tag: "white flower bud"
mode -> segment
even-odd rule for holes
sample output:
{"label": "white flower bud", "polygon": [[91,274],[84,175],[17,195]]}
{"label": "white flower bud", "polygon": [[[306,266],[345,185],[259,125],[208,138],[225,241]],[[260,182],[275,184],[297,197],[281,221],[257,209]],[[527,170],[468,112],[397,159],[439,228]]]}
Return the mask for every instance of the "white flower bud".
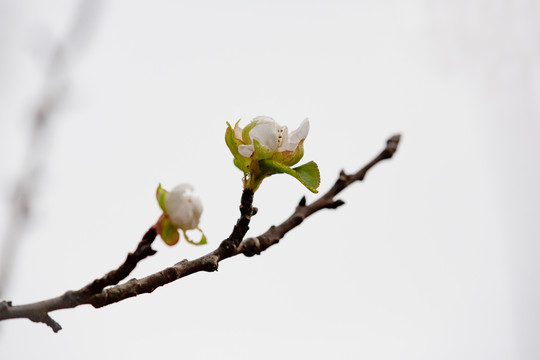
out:
{"label": "white flower bud", "polygon": [[200,198],[194,193],[194,189],[192,185],[184,183],[177,186],[167,194],[164,204],[167,214],[172,224],[176,227],[184,231],[198,228],[199,223],[203,208]]}

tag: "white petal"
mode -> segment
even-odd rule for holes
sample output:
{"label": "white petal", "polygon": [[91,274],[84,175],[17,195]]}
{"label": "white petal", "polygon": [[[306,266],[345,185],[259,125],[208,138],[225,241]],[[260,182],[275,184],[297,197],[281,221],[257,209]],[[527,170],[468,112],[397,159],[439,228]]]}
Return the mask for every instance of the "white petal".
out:
{"label": "white petal", "polygon": [[184,230],[192,229],[198,225],[198,221],[194,216],[193,211],[190,207],[186,206],[178,207],[173,211],[169,211],[169,217],[172,223],[177,227]]}
{"label": "white petal", "polygon": [[169,194],[174,193],[172,194],[180,195],[188,192],[192,193],[195,191],[193,186],[191,184],[187,183],[182,183],[173,188],[169,193]]}
{"label": "white petal", "polygon": [[272,120],[270,121],[261,121],[257,123],[249,133],[249,135],[252,140],[256,140],[262,145],[266,147],[272,151],[276,150],[278,146],[278,131],[276,122]]}
{"label": "white petal", "polygon": [[193,198],[192,196],[193,214],[195,219],[197,219],[197,224],[194,226],[198,226],[199,220],[202,214],[203,208],[202,202],[200,198],[198,196],[194,196]]}
{"label": "white petal", "polygon": [[242,140],[242,130],[243,130],[239,125],[238,127],[238,123],[236,123],[234,129],[234,138],[240,140]]}
{"label": "white petal", "polygon": [[176,187],[170,192],[168,194],[165,201],[165,207],[171,221],[175,226],[184,230],[194,229],[198,226],[203,207],[200,199],[194,192],[193,186],[189,184],[181,184]]}
{"label": "white petal", "polygon": [[295,150],[299,143],[306,138],[309,132],[309,121],[306,117],[302,122],[299,127],[295,130],[288,134],[287,140],[280,146],[279,151],[291,151]]}
{"label": "white petal", "polygon": [[254,150],[254,146],[252,145],[239,145],[238,148],[238,152],[243,156],[249,158],[253,154]]}
{"label": "white petal", "polygon": [[257,116],[251,121],[256,121],[260,124],[267,123],[274,123],[275,125],[275,120],[273,118],[266,116]]}
{"label": "white petal", "polygon": [[306,138],[309,132],[310,126],[308,118],[307,118],[303,120],[298,129],[295,130],[289,134],[289,141],[291,142],[295,142],[297,143]]}
{"label": "white petal", "polygon": [[[289,140],[288,127],[286,126],[282,127],[284,128],[278,129],[278,138],[281,137],[279,140],[279,146],[280,148],[289,142]],[[279,149],[278,150],[279,152]]]}

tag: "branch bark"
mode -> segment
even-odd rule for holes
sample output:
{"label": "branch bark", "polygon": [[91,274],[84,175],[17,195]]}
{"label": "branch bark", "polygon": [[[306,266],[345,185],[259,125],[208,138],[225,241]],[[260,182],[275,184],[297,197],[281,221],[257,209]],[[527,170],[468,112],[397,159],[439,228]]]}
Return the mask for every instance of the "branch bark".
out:
{"label": "branch bark", "polygon": [[305,196],[302,198],[292,215],[279,225],[270,227],[266,232],[256,237],[244,239],[252,216],[256,214],[257,209],[252,206],[254,193],[248,189],[243,191],[240,207],[240,216],[229,237],[223,241],[217,249],[195,260],[183,260],[170,267],[140,279],[132,279],[122,284],[116,285],[128,276],[140,261],[156,252],[150,247],[157,234],[154,227],[150,228],[138,245],[134,253],[129,253],[123,265],[76,291],[69,291],[60,296],[39,302],[22,305],[13,305],[8,301],[0,301],[0,321],[15,318],[25,318],[48,325],[56,332],[62,328],[48,314],[56,310],[70,308],[85,304],[90,304],[97,309],[144,293],[151,293],[157,288],[194,273],[202,271],[212,272],[217,270],[220,261],[241,254],[252,256],[259,254],[282,239],[286,233],[302,223],[305,219],[314,213],[323,209],[335,209],[344,204],[342,200],[335,200],[336,195],[356,181],[362,181],[369,170],[383,160],[392,158],[397,149],[401,135],[396,135],[387,140],[385,148],[370,162],[354,174],[346,174],[343,170],[332,188],[308,206]]}

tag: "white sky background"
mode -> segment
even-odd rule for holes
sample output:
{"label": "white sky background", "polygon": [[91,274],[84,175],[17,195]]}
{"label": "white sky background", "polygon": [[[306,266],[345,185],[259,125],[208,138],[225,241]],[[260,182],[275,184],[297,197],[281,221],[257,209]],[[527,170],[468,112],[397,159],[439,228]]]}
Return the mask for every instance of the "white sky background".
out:
{"label": "white sky background", "polygon": [[[254,258],[238,257],[222,262],[218,273],[199,273],[142,296],[98,310],[85,306],[50,314],[65,328],[57,335],[44,325],[14,319],[0,324],[0,359],[128,357],[134,359],[165,357],[239,359],[311,358],[378,359],[537,359],[540,355],[539,210],[540,5],[533,1],[474,1],[436,2],[404,1],[197,1],[103,1],[92,35],[70,69],[68,94],[49,128],[51,143],[32,220],[23,237],[6,298],[17,304],[45,299],[82,286],[120,264],[160,214],[153,192],[160,181],[166,189],[184,181],[194,183],[206,206],[201,225],[210,240],[206,247],[193,247],[184,242],[171,248],[156,240],[157,255],[142,262],[132,276],[141,277],[187,258],[192,259],[213,250],[230,232],[238,214],[241,177],[224,142],[225,123],[266,114],[294,129],[306,116],[312,121],[303,162],[315,160],[321,168],[323,193],[331,186],[341,168],[354,172],[380,151],[389,135],[404,134],[397,157],[374,168],[367,178],[341,194],[345,207],[316,214],[272,248]],[[0,1],[0,228],[6,228],[9,196],[16,181],[27,144],[30,114],[41,89],[50,45],[63,38],[72,20],[76,2]],[[295,180],[282,174],[266,180],[254,199],[259,210],[248,235],[256,235],[290,215],[301,196],[314,197]]]}

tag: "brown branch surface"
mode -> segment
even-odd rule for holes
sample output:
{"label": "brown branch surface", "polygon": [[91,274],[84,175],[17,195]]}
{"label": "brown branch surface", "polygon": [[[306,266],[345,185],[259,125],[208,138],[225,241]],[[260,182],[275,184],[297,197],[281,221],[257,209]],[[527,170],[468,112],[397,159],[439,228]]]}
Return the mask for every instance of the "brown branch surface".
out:
{"label": "brown branch surface", "polygon": [[56,332],[62,328],[48,314],[56,310],[70,308],[89,303],[97,309],[144,293],[151,293],[157,288],[194,273],[202,271],[212,272],[217,270],[220,261],[241,254],[248,256],[259,254],[282,239],[286,233],[302,223],[308,217],[321,209],[335,209],[345,203],[341,200],[335,200],[336,195],[356,181],[362,181],[369,170],[383,160],[392,158],[397,149],[400,139],[400,134],[388,139],[386,146],[381,153],[365,166],[354,174],[346,174],[343,170],[332,188],[312,203],[308,205],[304,196],[291,216],[277,226],[272,226],[264,233],[256,237],[244,239],[249,227],[250,218],[256,214],[257,209],[252,206],[254,193],[245,189],[241,197],[240,216],[230,236],[222,242],[217,249],[195,260],[183,260],[172,266],[140,279],[132,279],[122,284],[117,285],[121,280],[125,279],[142,259],[155,253],[151,245],[156,236],[156,230],[152,227],[144,236],[134,253],[128,254],[126,260],[121,266],[77,291],[69,291],[59,297],[24,305],[13,305],[8,301],[0,302],[0,320],[15,318],[25,318],[48,325]]}
{"label": "brown branch surface", "polygon": [[102,292],[105,287],[115,285],[127,277],[141,260],[156,253],[151,247],[152,243],[157,235],[155,228],[151,227],[143,237],[136,248],[135,252],[128,254],[124,263],[116,269],[111,271],[102,277],[95,280],[78,290],[74,291],[69,291],[58,297],[26,305],[12,306],[10,302],[6,301],[0,302],[0,320],[12,318],[27,318],[35,322],[40,322],[44,323],[52,328],[55,333],[61,330],[61,326],[52,319],[48,313],[55,310],[75,307],[82,304],[88,303],[88,299],[97,294]]}

